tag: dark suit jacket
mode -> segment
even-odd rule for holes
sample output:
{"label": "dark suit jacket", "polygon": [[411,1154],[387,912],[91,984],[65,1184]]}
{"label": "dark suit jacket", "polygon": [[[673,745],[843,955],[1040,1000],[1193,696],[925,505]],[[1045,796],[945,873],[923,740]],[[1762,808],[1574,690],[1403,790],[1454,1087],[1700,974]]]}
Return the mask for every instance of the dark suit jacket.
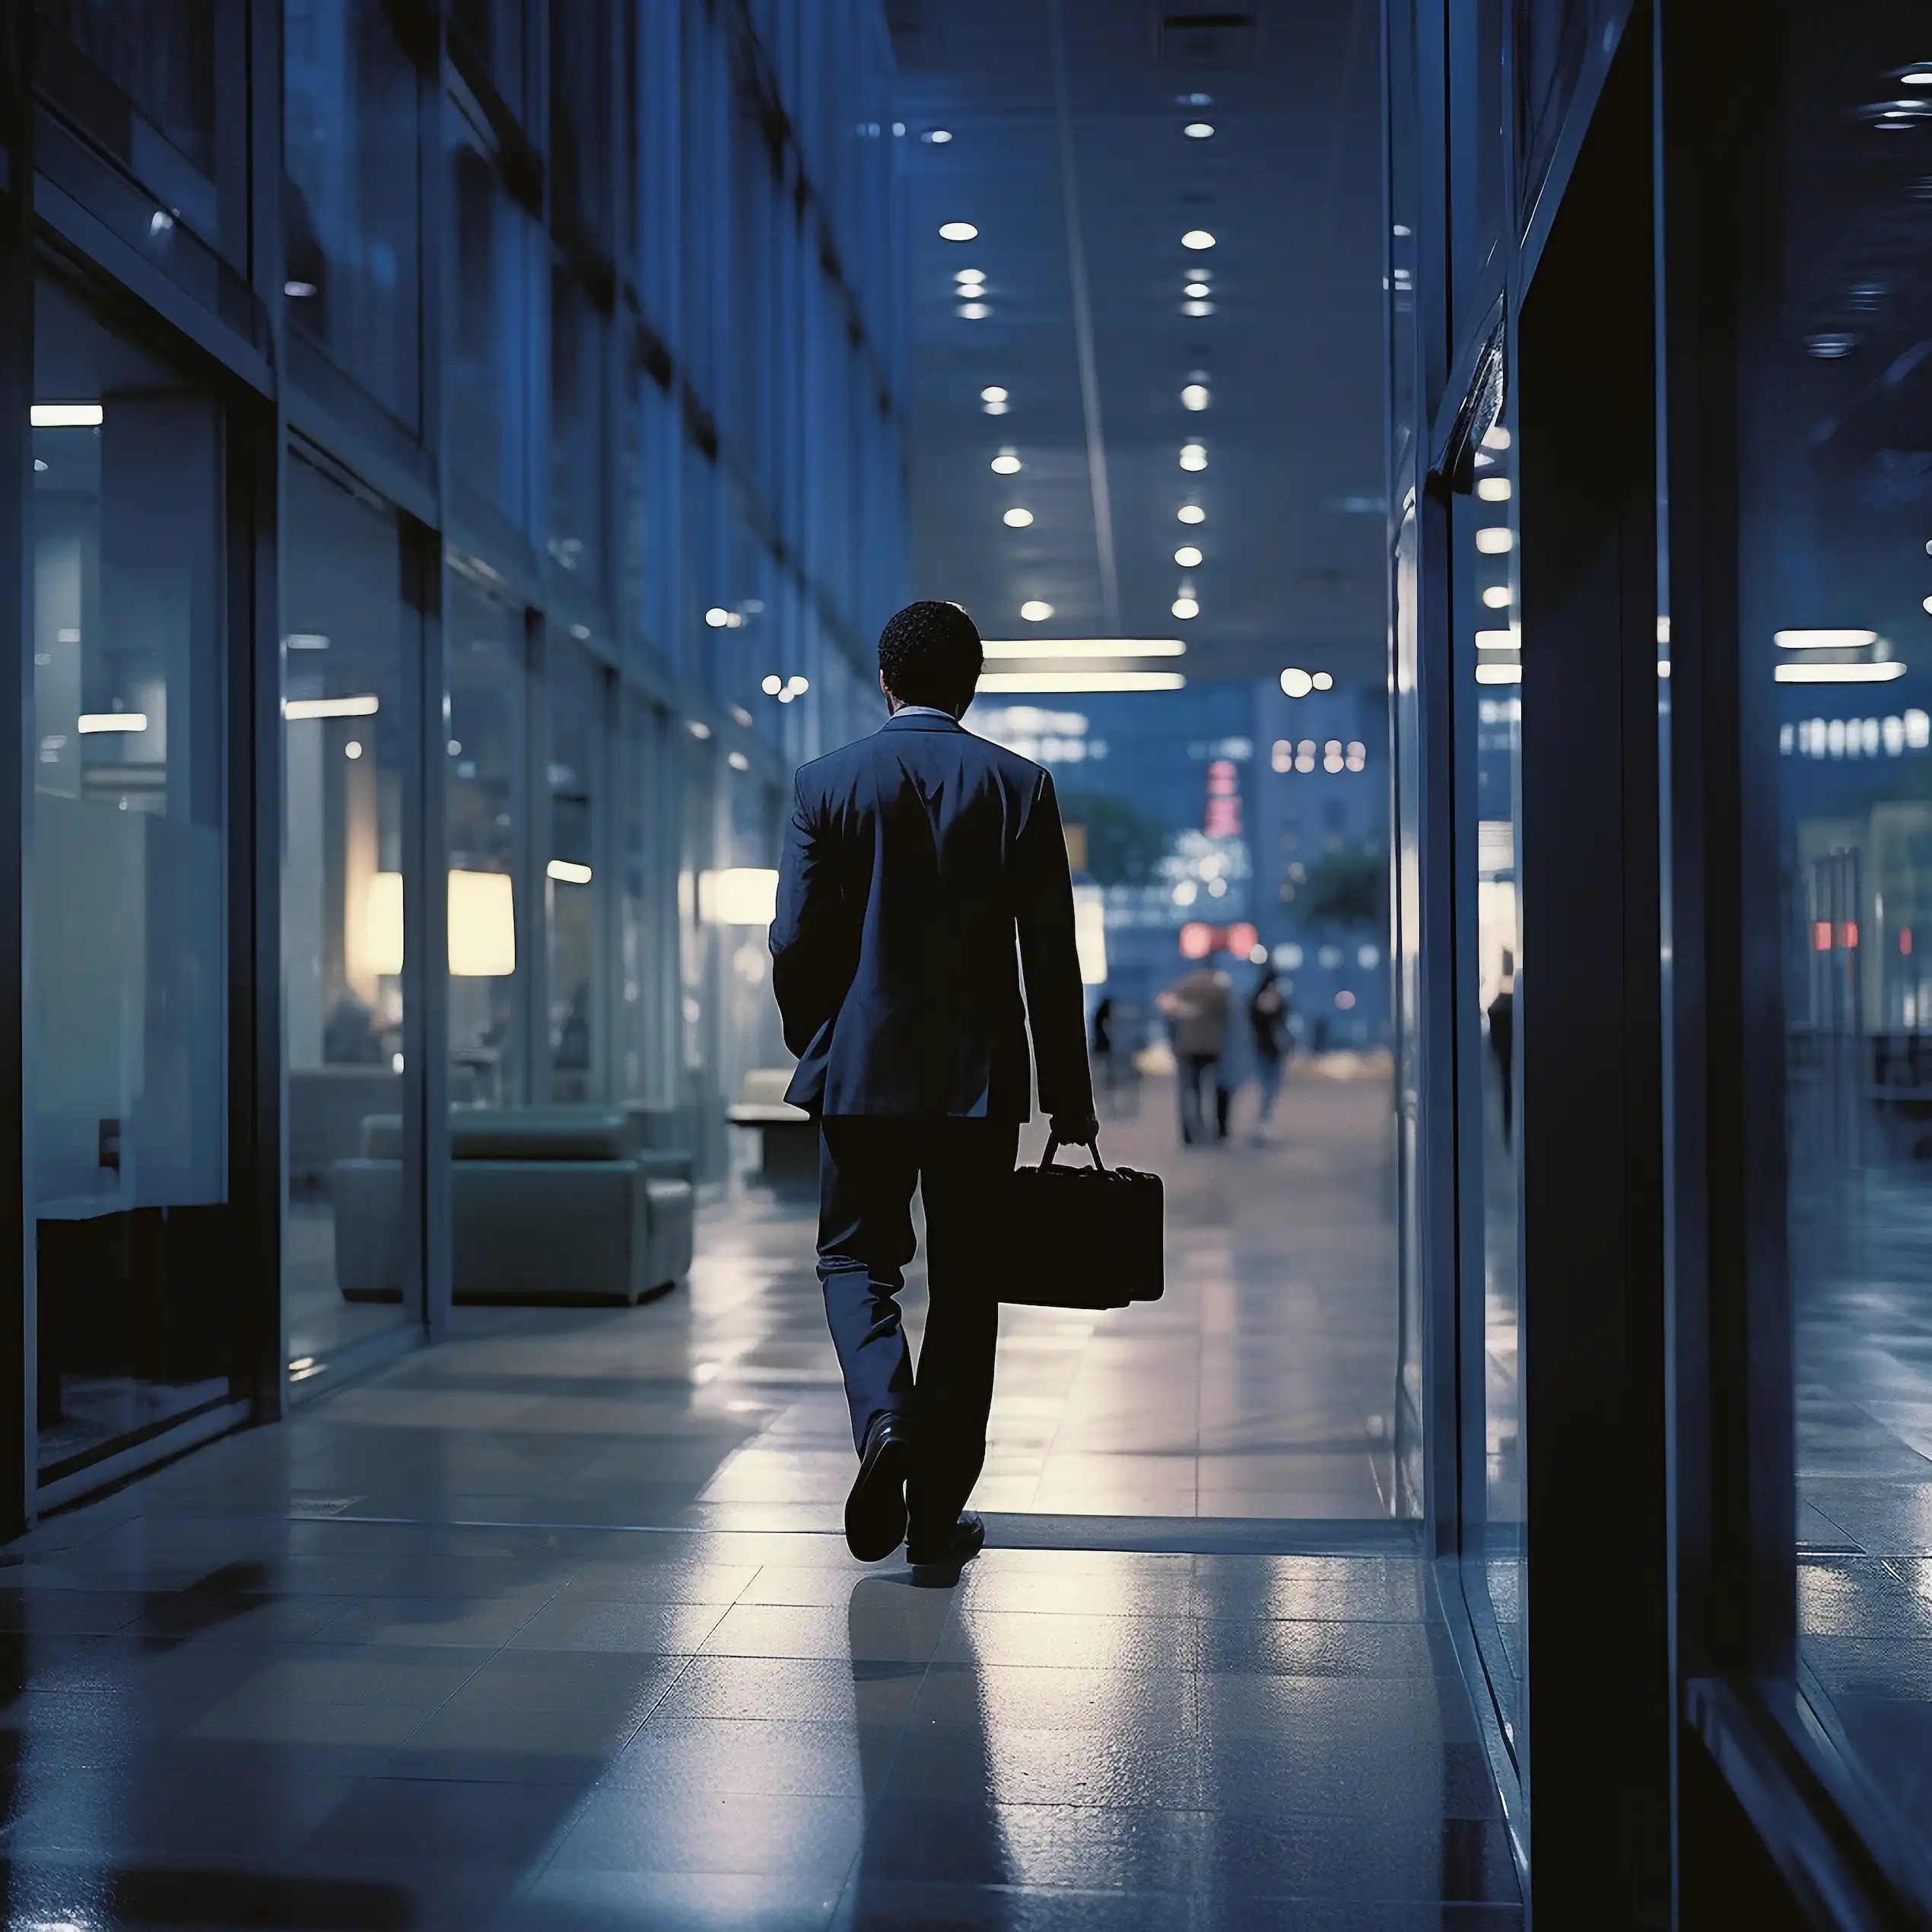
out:
{"label": "dark suit jacket", "polygon": [[1027,1017],[1037,1057],[1040,1102],[1048,1114],[1088,1115],[1092,1108],[1069,869],[1053,786],[1047,772],[940,716],[898,714],[874,734],[803,767],[799,773],[771,936],[774,983],[788,1046],[800,1061],[787,1098],[814,1112],[834,1115],[945,1115],[1023,1121],[1031,1113]]}

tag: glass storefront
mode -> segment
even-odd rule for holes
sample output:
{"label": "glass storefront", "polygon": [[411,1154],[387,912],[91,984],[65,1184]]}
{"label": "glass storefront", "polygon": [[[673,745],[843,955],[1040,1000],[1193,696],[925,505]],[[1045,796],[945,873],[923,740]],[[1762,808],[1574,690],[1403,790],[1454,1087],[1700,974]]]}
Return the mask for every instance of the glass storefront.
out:
{"label": "glass storefront", "polygon": [[417,1113],[405,1087],[420,1077],[405,1056],[404,899],[415,887],[405,857],[420,624],[408,591],[404,539],[392,511],[295,456],[285,472],[290,534],[283,571],[285,827],[281,874],[288,1203],[284,1261],[291,1374],[314,1374],[343,1343],[400,1320],[421,1266],[405,1248],[408,1219],[403,1210],[416,1165],[402,1123]]}
{"label": "glass storefront", "polygon": [[43,1478],[60,1475],[114,1444],[227,1398],[234,1367],[237,1257],[229,1202],[226,593],[223,412],[214,400],[102,316],[74,286],[43,272],[36,292],[31,554],[33,682],[27,1038],[31,1044],[30,1157],[37,1282],[39,1460]]}

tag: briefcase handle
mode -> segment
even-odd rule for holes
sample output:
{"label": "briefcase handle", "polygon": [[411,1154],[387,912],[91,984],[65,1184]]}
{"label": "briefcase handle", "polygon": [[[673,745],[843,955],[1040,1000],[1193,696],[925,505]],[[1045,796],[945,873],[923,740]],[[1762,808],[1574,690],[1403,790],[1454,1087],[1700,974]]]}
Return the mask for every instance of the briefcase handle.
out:
{"label": "briefcase handle", "polygon": [[[1043,1169],[1054,1165],[1056,1155],[1063,1144],[1078,1146],[1084,1143],[1064,1143],[1050,1134],[1040,1165]],[[1090,1154],[1094,1168],[1103,1173],[1110,1172],[1098,1152],[1097,1139],[1085,1144]]]}

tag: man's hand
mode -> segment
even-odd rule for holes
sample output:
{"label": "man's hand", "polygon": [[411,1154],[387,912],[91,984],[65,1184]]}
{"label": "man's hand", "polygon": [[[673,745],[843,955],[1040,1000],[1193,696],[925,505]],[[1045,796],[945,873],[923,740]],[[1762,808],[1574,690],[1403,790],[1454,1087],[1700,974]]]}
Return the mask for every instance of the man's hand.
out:
{"label": "man's hand", "polygon": [[1053,1137],[1065,1146],[1092,1146],[1097,1140],[1100,1126],[1097,1116],[1090,1112],[1084,1116],[1055,1115],[1050,1117],[1050,1131]]}

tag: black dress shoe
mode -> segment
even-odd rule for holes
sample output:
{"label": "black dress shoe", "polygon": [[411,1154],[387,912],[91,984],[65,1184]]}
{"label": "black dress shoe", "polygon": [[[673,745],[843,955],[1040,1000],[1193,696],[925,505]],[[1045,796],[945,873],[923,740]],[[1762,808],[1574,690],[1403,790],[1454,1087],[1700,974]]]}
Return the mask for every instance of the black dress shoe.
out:
{"label": "black dress shoe", "polygon": [[875,1420],[869,1433],[857,1474],[846,1504],[844,1521],[846,1537],[852,1554],[861,1562],[875,1562],[893,1553],[904,1538],[907,1521],[904,1492],[909,1454],[909,1433],[904,1419],[888,1415]]}
{"label": "black dress shoe", "polygon": [[923,1536],[907,1542],[906,1554],[910,1564],[916,1568],[949,1569],[955,1572],[982,1550],[986,1540],[983,1521],[977,1511],[963,1510],[951,1530],[937,1539]]}

